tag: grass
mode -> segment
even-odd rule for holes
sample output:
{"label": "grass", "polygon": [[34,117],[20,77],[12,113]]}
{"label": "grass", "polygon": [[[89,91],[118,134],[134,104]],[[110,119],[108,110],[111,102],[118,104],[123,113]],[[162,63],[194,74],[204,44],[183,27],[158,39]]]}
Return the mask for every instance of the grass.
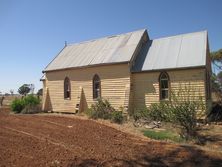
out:
{"label": "grass", "polygon": [[146,137],[148,137],[152,139],[161,140],[170,140],[176,142],[181,142],[185,140],[182,138],[177,134],[167,130],[160,131],[148,130],[144,130],[143,133]]}

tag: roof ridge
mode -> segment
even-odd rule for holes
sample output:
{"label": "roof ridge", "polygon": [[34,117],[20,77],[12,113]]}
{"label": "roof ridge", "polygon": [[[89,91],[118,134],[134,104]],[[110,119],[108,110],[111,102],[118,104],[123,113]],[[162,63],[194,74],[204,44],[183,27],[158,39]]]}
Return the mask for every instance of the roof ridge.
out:
{"label": "roof ridge", "polygon": [[168,36],[156,38],[157,39],[151,39],[154,40],[159,40],[171,38],[175,37],[188,35],[200,33],[204,33],[203,32],[207,33],[207,30],[201,30],[203,31],[198,31],[186,33],[182,33],[177,35]]}
{"label": "roof ridge", "polygon": [[139,29],[134,31],[126,32],[128,33],[115,34],[107,36],[102,37],[89,40],[87,40],[79,42],[67,44],[67,46],[73,46],[81,44],[83,44],[91,42],[100,40],[104,39],[111,38],[119,36],[121,36],[134,33],[142,31],[146,31],[145,27],[144,29]]}

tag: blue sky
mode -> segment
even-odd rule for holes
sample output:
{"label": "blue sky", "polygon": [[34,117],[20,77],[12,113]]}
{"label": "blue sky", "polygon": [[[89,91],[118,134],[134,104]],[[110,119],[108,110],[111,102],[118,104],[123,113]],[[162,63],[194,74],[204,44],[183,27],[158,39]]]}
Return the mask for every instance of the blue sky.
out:
{"label": "blue sky", "polygon": [[70,43],[74,43],[86,40],[98,38],[105,36],[133,31],[138,29],[147,28],[151,39],[178,34],[203,30],[208,30],[209,34],[210,47],[211,51],[222,48],[222,12],[221,8],[222,4],[222,0],[34,0],[0,0],[0,70],[1,74],[0,81],[0,92],[9,92],[10,89],[14,89],[15,93],[22,84],[26,83],[35,84],[36,91],[42,87],[40,80],[44,68],[56,55],[64,47],[64,41]]}

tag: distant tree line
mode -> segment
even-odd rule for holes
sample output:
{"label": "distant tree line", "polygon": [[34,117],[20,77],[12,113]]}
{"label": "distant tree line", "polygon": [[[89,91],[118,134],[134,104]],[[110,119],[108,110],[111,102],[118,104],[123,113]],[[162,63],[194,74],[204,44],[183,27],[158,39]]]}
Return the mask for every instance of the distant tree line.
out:
{"label": "distant tree line", "polygon": [[[23,85],[19,87],[18,92],[20,95],[25,96],[28,94],[34,94],[34,88],[35,88],[34,84],[23,84]],[[3,94],[0,90],[0,106],[4,105],[3,104],[3,100],[4,102],[5,96],[15,95],[14,94],[14,90],[12,89],[9,90],[10,93],[5,93]],[[43,89],[41,87],[41,90],[40,88],[36,94],[38,97],[38,99],[40,95],[41,97],[43,93]]]}

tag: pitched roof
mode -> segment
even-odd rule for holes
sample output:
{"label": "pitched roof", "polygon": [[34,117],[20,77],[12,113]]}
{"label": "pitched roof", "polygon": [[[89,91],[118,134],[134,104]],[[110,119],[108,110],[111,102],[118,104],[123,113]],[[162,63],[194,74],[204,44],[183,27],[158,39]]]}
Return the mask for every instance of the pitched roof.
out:
{"label": "pitched roof", "polygon": [[93,65],[114,63],[129,62],[134,54],[135,51],[142,37],[146,30],[144,29],[124,34],[106,37],[100,39],[92,40],[76,44],[69,45],[64,48],[44,70],[45,71],[64,69],[76,67],[81,67]]}
{"label": "pitched roof", "polygon": [[132,71],[136,72],[154,70],[168,69],[193,67],[202,66],[206,65],[207,40],[207,31],[202,31],[200,32],[190,33],[157,39],[151,40],[144,44],[139,54],[136,59],[135,65],[132,70]]}

